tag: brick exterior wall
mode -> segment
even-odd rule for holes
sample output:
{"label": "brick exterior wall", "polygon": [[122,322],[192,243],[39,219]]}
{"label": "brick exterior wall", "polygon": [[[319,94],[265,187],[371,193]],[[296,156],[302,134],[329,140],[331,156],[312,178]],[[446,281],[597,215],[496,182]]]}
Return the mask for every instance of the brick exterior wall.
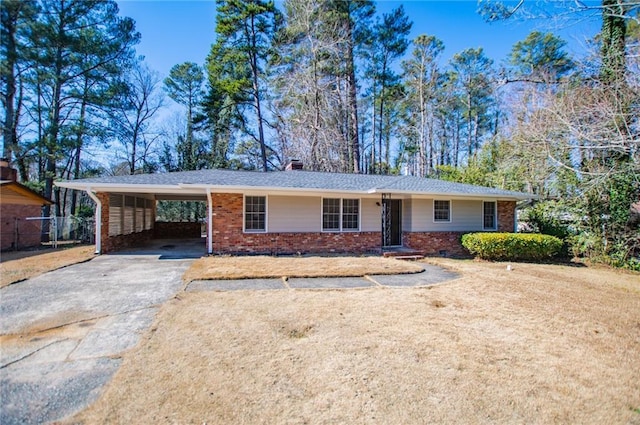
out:
{"label": "brick exterior wall", "polygon": [[214,235],[213,251],[219,254],[263,254],[272,255],[295,254],[351,253],[355,254],[380,253],[381,234],[376,232],[330,233],[319,232],[303,233],[245,233],[241,233],[236,236],[222,237],[218,234],[218,240]]}
{"label": "brick exterior wall", "polygon": [[[41,206],[37,205],[3,204],[0,205],[0,250],[20,249],[29,247],[38,246],[41,242],[41,231],[42,221],[38,220],[28,221],[24,218],[31,217],[41,217]],[[17,232],[16,229],[16,218],[17,220]]]}
{"label": "brick exterior wall", "polygon": [[102,253],[112,252],[132,247],[143,246],[151,240],[153,239],[153,230],[145,230],[145,231],[122,235],[112,236],[102,240]]}
{"label": "brick exterior wall", "polygon": [[405,232],[403,235],[403,242],[404,246],[411,249],[419,252],[423,255],[428,256],[467,257],[470,253],[461,245],[461,237],[465,232]]}
{"label": "brick exterior wall", "polygon": [[515,232],[516,202],[514,201],[497,201],[498,229],[499,232]]}
{"label": "brick exterior wall", "polygon": [[196,238],[201,237],[202,231],[202,224],[198,222],[162,222],[156,221],[154,224],[154,228],[153,237],[159,239],[167,239]]}

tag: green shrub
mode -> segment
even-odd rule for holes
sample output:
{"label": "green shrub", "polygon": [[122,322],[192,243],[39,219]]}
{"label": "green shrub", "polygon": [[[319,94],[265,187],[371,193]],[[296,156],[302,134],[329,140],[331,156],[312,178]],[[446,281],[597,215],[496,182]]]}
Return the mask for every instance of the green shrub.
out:
{"label": "green shrub", "polygon": [[567,214],[567,209],[556,202],[552,201],[538,203],[527,209],[523,210],[520,220],[528,224],[534,232],[554,236],[563,240],[570,236],[572,233],[568,225],[560,220],[559,216]]}
{"label": "green shrub", "polygon": [[480,258],[488,260],[523,260],[528,261],[548,259],[557,254],[562,248],[563,242],[554,236],[538,234],[524,233],[470,233],[462,236],[462,245],[473,254]]}

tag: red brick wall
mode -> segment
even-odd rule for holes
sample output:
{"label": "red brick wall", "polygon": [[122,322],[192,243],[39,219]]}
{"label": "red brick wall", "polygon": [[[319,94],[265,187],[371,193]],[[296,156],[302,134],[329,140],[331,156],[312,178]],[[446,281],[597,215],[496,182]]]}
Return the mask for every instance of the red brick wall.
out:
{"label": "red brick wall", "polygon": [[[18,249],[35,246],[41,244],[41,229],[42,221],[38,220],[25,220],[26,217],[41,217],[41,206],[37,205],[0,204],[0,250]],[[17,235],[16,232],[16,218],[18,219],[17,224]]]}
{"label": "red brick wall", "polygon": [[306,233],[241,233],[236,237],[214,237],[213,249],[215,253],[236,254],[263,254],[276,255],[283,254],[336,253],[379,253],[381,237],[380,232],[329,233],[319,232]]}
{"label": "red brick wall", "polygon": [[515,232],[515,219],[516,201],[497,201],[498,227],[498,232]]}
{"label": "red brick wall", "polygon": [[153,239],[153,230],[147,230],[143,231],[124,235],[111,236],[102,240],[102,253],[106,253],[137,246],[142,246]]}
{"label": "red brick wall", "polygon": [[426,256],[442,256],[440,255],[459,257],[464,257],[469,256],[468,251],[462,245],[460,240],[462,235],[469,232],[405,232],[403,235],[403,242],[405,247],[418,251]]}
{"label": "red brick wall", "polygon": [[96,197],[100,200],[101,204],[102,211],[101,228],[101,252],[106,253],[114,249],[109,241],[109,193],[96,193]]}
{"label": "red brick wall", "polygon": [[202,224],[198,222],[154,222],[154,238],[164,239],[165,238],[194,238],[201,237],[202,229]]}

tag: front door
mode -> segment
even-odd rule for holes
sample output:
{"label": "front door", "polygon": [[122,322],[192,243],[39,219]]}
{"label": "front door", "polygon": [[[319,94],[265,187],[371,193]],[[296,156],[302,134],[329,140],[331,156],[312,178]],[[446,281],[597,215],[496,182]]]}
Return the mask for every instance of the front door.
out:
{"label": "front door", "polygon": [[383,247],[402,246],[402,230],[401,226],[402,208],[401,200],[395,199],[383,199],[382,218],[383,240]]}

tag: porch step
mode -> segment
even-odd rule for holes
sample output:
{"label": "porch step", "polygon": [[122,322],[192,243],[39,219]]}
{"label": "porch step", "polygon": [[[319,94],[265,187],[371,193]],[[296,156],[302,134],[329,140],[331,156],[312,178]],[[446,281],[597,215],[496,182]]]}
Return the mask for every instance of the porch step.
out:
{"label": "porch step", "polygon": [[399,260],[413,261],[420,260],[424,258],[426,258],[422,255],[404,255],[400,256],[392,256],[388,258],[393,258]]}
{"label": "porch step", "polygon": [[424,258],[421,252],[405,248],[401,249],[395,249],[387,250],[383,251],[383,257],[388,258],[394,258],[404,260],[418,260]]}

